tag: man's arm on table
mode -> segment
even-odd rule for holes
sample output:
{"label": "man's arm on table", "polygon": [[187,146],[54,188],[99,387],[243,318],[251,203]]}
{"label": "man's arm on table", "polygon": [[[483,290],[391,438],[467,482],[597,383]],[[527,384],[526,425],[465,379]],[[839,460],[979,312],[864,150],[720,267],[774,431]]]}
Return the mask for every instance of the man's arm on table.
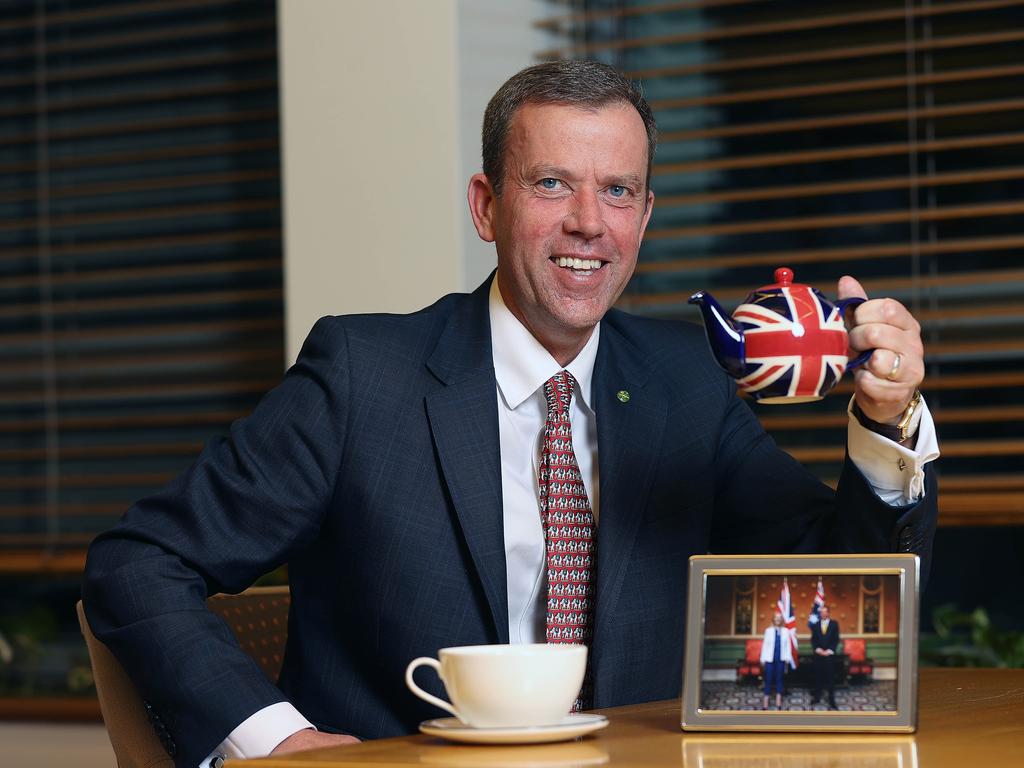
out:
{"label": "man's arm on table", "polygon": [[266,396],[249,418],[233,425],[230,440],[212,440],[194,464],[159,494],[136,503],[113,530],[100,535],[90,548],[82,595],[89,622],[98,638],[110,647],[174,740],[176,764],[194,768],[229,734],[256,712],[284,701],[284,696],[242,649],[225,623],[206,609],[206,597],[217,592],[239,592],[315,539],[334,486],[345,439],[348,386],[344,332],[336,325],[320,322],[311,333],[298,360],[281,385]]}

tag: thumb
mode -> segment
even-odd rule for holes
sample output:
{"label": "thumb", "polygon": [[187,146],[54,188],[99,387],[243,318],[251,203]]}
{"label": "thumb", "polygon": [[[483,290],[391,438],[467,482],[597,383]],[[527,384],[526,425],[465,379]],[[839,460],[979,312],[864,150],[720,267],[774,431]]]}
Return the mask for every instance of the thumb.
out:
{"label": "thumb", "polygon": [[856,297],[867,299],[868,297],[863,287],[856,279],[849,275],[845,275],[840,278],[838,282],[838,298],[841,299]]}

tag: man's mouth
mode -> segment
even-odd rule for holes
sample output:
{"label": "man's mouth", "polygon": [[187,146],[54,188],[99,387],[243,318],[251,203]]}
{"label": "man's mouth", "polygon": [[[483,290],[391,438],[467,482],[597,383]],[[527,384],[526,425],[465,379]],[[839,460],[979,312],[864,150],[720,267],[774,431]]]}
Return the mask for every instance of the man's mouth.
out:
{"label": "man's mouth", "polygon": [[598,259],[579,258],[563,256],[551,257],[558,267],[571,269],[575,273],[582,275],[588,275],[602,268],[605,262]]}

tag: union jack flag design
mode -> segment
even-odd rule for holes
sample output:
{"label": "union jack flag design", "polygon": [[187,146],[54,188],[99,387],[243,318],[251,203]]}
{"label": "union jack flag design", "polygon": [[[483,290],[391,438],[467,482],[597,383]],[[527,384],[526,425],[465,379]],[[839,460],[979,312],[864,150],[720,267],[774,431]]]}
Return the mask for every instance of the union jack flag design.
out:
{"label": "union jack flag design", "polygon": [[780,598],[777,602],[777,609],[783,618],[785,631],[786,630],[791,646],[792,655],[791,668],[796,669],[799,663],[798,650],[798,640],[796,632],[796,621],[792,610],[790,588],[789,590],[788,581],[785,577],[781,593]]}
{"label": "union jack flag design", "polygon": [[[756,294],[753,302],[741,305],[732,317],[744,327],[744,375],[738,379],[739,386],[757,399],[777,397],[818,399],[823,391],[828,391],[846,370],[848,339],[844,321],[838,307],[832,307],[826,317],[821,298],[813,288],[801,284],[782,287],[769,293]],[[794,348],[794,336],[800,339],[799,352]]]}

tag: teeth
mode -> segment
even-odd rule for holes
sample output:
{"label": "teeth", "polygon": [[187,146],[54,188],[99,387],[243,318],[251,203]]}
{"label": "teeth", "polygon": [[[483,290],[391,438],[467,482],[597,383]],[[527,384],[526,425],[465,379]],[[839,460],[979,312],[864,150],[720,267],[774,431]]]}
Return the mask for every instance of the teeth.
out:
{"label": "teeth", "polygon": [[598,270],[602,265],[601,261],[597,259],[585,259],[561,256],[557,258],[557,265],[560,267],[568,267],[575,270],[586,271]]}

